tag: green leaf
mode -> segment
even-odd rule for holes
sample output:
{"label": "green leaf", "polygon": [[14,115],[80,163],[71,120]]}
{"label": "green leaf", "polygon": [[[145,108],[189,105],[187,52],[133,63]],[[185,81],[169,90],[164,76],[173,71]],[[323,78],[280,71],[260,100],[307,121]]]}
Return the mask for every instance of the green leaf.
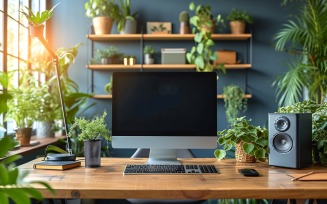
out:
{"label": "green leaf", "polygon": [[4,138],[0,139],[0,158],[6,156],[7,152],[13,149],[17,143],[15,141],[12,137],[2,137]]}
{"label": "green leaf", "polygon": [[197,56],[195,60],[195,64],[198,68],[203,69],[204,67],[204,60],[202,56]]}
{"label": "green leaf", "polygon": [[18,188],[8,188],[7,190],[6,188],[6,193],[8,196],[9,197],[13,200],[15,204],[29,204],[31,203],[30,199],[26,193],[25,193],[24,189]]}
{"label": "green leaf", "polygon": [[226,155],[226,151],[222,150],[216,149],[214,153],[215,157],[219,160],[223,159],[223,157],[224,159]]}
{"label": "green leaf", "polygon": [[255,157],[258,158],[266,158],[266,151],[263,149],[259,149],[255,151]]}
{"label": "green leaf", "polygon": [[196,33],[194,37],[194,41],[197,43],[200,43],[202,41],[203,35],[202,33]]}
{"label": "green leaf", "polygon": [[254,150],[254,145],[251,143],[244,143],[243,145],[243,149],[245,153],[253,155],[252,154],[251,152]]}
{"label": "green leaf", "polygon": [[0,189],[0,203],[3,204],[9,204],[9,202],[8,198],[3,189]]}
{"label": "green leaf", "polygon": [[189,8],[192,12],[195,8],[195,6],[194,2],[192,2],[189,4]]}

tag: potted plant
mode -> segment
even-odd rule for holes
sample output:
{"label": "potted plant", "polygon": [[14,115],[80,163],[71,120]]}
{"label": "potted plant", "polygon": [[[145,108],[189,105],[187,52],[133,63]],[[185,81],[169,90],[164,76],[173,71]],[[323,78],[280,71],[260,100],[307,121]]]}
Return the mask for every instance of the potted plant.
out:
{"label": "potted plant", "polygon": [[[191,51],[186,54],[186,58],[190,64],[195,64],[197,71],[213,71],[214,68],[217,68],[212,63],[212,61],[217,60],[217,54],[211,49],[215,44],[213,40],[211,39],[211,35],[214,31],[213,27],[214,23],[212,19],[211,9],[210,5],[205,6],[201,5],[195,6],[193,2],[189,4],[190,11],[195,11],[195,15],[190,18],[190,22],[194,27],[192,31],[195,34],[194,39],[196,45],[191,48]],[[223,20],[219,14],[216,19],[216,25],[223,24]]]}
{"label": "potted plant", "polygon": [[32,36],[36,36],[43,35],[44,26],[44,22],[50,19],[53,15],[53,12],[54,8],[60,3],[58,3],[49,10],[46,10],[42,12],[38,12],[34,13],[31,9],[25,6],[25,9],[28,11],[21,10],[23,11],[20,11],[27,19],[29,23],[29,27],[31,35]]}
{"label": "potted plant", "polygon": [[8,108],[7,105],[7,101],[11,98],[11,94],[6,90],[8,87],[9,83],[9,79],[8,75],[4,72],[0,71],[0,86],[2,87],[2,91],[0,88],[0,114],[7,112]]}
{"label": "potted plant", "polygon": [[132,14],[131,11],[131,9],[130,0],[121,0],[120,9],[119,15],[117,21],[117,30],[122,34],[135,34],[137,29],[137,23],[136,18],[137,14],[136,12]]}
{"label": "potted plant", "polygon": [[279,106],[287,106],[302,101],[304,90],[308,90],[308,98],[320,104],[324,103],[327,92],[326,79],[326,73],[327,65],[326,61],[327,39],[327,26],[326,22],[327,10],[327,4],[322,1],[304,1],[300,8],[299,12],[284,24],[283,28],[274,36],[275,44],[275,49],[278,51],[284,51],[296,57],[292,57],[292,61],[290,62],[288,71],[277,77],[273,84],[277,87],[277,97],[279,97]]}
{"label": "potted plant", "polygon": [[246,25],[249,24],[253,24],[253,19],[251,15],[246,11],[242,10],[238,10],[234,8],[233,8],[226,18],[230,23],[230,29],[232,34],[243,34],[245,33]]}
{"label": "potted plant", "polygon": [[180,26],[180,30],[179,33],[182,34],[190,34],[191,32],[189,21],[189,15],[187,11],[182,11],[179,15]]}
{"label": "potted plant", "polygon": [[227,86],[223,87],[224,102],[226,110],[225,112],[226,114],[226,118],[228,123],[231,124],[233,123],[234,119],[238,117],[240,111],[246,111],[247,107],[247,101],[244,97],[244,92],[239,86],[232,84]]}
{"label": "potted plant", "polygon": [[32,134],[32,128],[33,124],[37,119],[37,115],[36,113],[39,109],[40,105],[40,101],[37,97],[36,89],[31,85],[23,84],[13,91],[12,92],[12,98],[8,101],[7,106],[8,104],[8,109],[7,113],[5,117],[6,120],[13,119],[16,123],[17,128],[16,131],[16,138],[20,141],[20,145],[25,146],[30,145],[30,141]]}
{"label": "potted plant", "polygon": [[105,118],[108,112],[104,111],[101,117],[96,116],[91,119],[85,119],[84,117],[80,118],[75,118],[75,122],[70,128],[69,132],[68,137],[72,137],[74,132],[78,132],[78,138],[80,141],[84,141],[84,150],[85,162],[85,166],[90,168],[97,167],[101,166],[101,137],[107,141],[111,140],[110,131],[106,128]]}
{"label": "potted plant", "polygon": [[97,55],[98,59],[100,59],[102,64],[122,64],[123,60],[123,53],[119,52],[117,48],[118,47],[112,46],[106,48],[101,50],[99,48],[97,51]]}
{"label": "potted plant", "polygon": [[277,113],[312,113],[312,129],[313,157],[313,162],[318,163],[325,166],[327,165],[327,127],[327,102],[320,104],[312,100],[307,100],[295,103],[291,105],[287,106],[279,107]]}
{"label": "potted plant", "polygon": [[40,102],[40,105],[38,109],[39,110],[34,113],[37,115],[36,132],[36,137],[42,138],[47,137],[53,137],[55,136],[55,132],[57,129],[54,121],[61,118],[61,110],[60,103],[57,103],[54,97],[51,93],[50,87],[46,84],[44,84],[34,88],[38,90],[36,90],[36,98],[38,98]]}
{"label": "potted plant", "polygon": [[156,48],[152,47],[154,46],[146,45],[148,46],[145,46],[143,51],[144,53],[144,63],[147,64],[154,64],[154,54],[158,53],[157,52]]}
{"label": "potted plant", "polygon": [[93,25],[95,34],[98,35],[103,34],[107,34],[111,33],[113,22],[117,20],[119,15],[119,7],[115,2],[114,0],[90,0],[84,4],[86,11],[85,15],[90,18],[92,18]]}
{"label": "potted plant", "polygon": [[226,151],[232,150],[233,147],[236,148],[235,153],[235,157],[237,162],[256,162],[257,160],[262,161],[266,161],[268,154],[268,133],[267,129],[259,126],[255,126],[250,123],[251,119],[247,120],[245,116],[238,118],[234,119],[231,129],[226,129],[218,132],[218,144],[223,145],[223,149],[216,149],[214,153],[215,157],[219,160],[223,159],[226,155]]}

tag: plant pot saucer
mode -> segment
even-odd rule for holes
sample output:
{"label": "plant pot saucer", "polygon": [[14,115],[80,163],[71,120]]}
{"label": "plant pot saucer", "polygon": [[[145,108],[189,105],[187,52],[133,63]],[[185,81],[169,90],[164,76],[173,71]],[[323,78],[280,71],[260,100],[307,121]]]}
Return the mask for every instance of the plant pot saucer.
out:
{"label": "plant pot saucer", "polygon": [[14,147],[18,146],[19,147],[25,147],[34,146],[39,144],[41,143],[37,140],[31,140],[29,144],[27,145],[21,145],[20,143]]}

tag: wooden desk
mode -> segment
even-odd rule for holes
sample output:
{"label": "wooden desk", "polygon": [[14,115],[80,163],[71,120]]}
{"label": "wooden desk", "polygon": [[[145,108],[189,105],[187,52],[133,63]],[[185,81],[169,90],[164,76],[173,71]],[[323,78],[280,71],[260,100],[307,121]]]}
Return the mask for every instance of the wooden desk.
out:
{"label": "wooden desk", "polygon": [[[31,170],[27,180],[42,180],[46,181],[56,190],[56,194],[53,195],[43,188],[38,187],[45,198],[83,198],[106,199],[139,198],[162,199],[203,199],[226,198],[247,198],[270,199],[304,199],[308,198],[317,199],[323,199],[327,198],[327,181],[291,181],[292,177],[288,176],[289,173],[306,173],[310,171],[321,172],[327,172],[327,167],[313,167],[297,170],[284,168],[270,167],[265,163],[246,164],[242,163],[236,163],[234,159],[218,161],[214,158],[180,159],[184,163],[201,164],[199,163],[214,164],[219,170],[221,174],[209,175],[124,175],[122,174],[125,164],[144,163],[147,159],[113,158],[102,158],[102,166],[98,168],[85,168],[83,161],[81,167],[63,171],[43,170],[38,170],[32,169],[32,164],[39,160],[35,160],[20,166],[19,169],[26,169]],[[244,177],[238,173],[238,169],[247,167],[255,168],[260,173],[260,177]]]}

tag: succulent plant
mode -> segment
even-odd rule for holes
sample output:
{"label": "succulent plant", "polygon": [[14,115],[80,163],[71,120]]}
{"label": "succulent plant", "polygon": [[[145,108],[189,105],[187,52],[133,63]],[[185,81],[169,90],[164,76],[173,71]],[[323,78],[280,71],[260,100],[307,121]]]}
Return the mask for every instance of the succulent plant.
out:
{"label": "succulent plant", "polygon": [[180,23],[181,22],[188,22],[189,20],[189,15],[187,11],[182,11],[179,16]]}

